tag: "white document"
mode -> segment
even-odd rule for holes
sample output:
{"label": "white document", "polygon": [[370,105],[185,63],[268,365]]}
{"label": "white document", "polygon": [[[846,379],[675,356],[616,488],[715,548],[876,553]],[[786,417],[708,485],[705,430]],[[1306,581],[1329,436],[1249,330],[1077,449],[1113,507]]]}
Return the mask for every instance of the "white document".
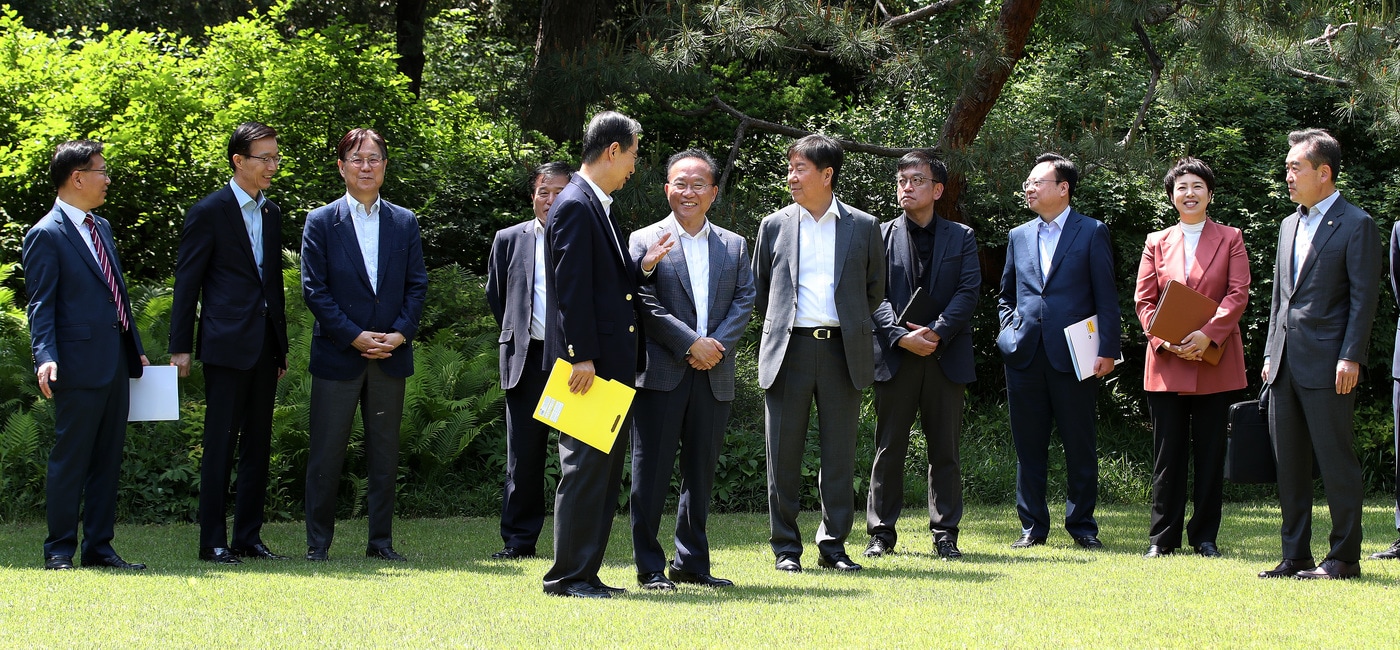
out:
{"label": "white document", "polygon": [[130,379],[130,396],[128,421],[164,421],[179,420],[178,368],[170,365],[151,365],[145,367],[141,379]]}
{"label": "white document", "polygon": [[[1066,336],[1077,378],[1081,381],[1094,375],[1094,365],[1099,355],[1100,338],[1102,334],[1099,329],[1096,315],[1066,327],[1064,331]],[[1123,362],[1121,354],[1119,358],[1114,361],[1115,366]]]}

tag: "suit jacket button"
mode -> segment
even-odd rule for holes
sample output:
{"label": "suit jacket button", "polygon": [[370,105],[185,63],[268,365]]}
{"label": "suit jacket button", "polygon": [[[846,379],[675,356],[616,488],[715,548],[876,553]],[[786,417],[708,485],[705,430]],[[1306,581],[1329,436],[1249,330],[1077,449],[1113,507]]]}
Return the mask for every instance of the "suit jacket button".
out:
{"label": "suit jacket button", "polygon": [[628,331],[631,332],[635,332],[635,326],[629,326]]}
{"label": "suit jacket button", "polygon": [[629,293],[625,295],[625,300],[630,301],[632,300],[632,294]]}

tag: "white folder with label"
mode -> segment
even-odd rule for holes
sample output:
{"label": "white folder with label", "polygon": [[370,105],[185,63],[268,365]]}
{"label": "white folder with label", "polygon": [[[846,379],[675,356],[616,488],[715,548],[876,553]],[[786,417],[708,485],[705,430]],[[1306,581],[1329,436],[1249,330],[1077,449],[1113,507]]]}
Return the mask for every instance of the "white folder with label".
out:
{"label": "white folder with label", "polygon": [[128,422],[179,420],[178,367],[166,365],[151,365],[145,367],[141,379],[130,379],[130,396]]}
{"label": "white folder with label", "polygon": [[[1077,378],[1081,381],[1094,375],[1094,366],[1099,354],[1101,333],[1096,315],[1068,326],[1064,329]],[[1114,361],[1115,366],[1123,362],[1122,354]]]}

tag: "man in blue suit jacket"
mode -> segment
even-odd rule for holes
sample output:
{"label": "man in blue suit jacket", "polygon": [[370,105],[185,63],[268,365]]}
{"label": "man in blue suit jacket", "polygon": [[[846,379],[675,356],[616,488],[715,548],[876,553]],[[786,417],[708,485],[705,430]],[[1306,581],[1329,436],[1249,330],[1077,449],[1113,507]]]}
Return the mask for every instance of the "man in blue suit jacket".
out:
{"label": "man in blue suit jacket", "polygon": [[55,400],[55,442],[49,457],[46,490],[48,536],[44,543],[45,569],[71,569],[78,542],[80,504],[83,529],[82,565],[141,570],[145,565],[125,562],[112,548],[120,467],[128,415],[130,378],[139,378],[147,362],[133,317],[109,222],[90,212],[104,203],[110,179],[100,143],[83,139],[58,145],[49,170],[59,195],[52,210],[26,233],[22,253],[32,350],[40,393]]}
{"label": "man in blue suit jacket", "polygon": [[[1006,370],[1010,424],[1018,458],[1017,505],[1022,531],[1013,549],[1044,544],[1049,531],[1049,511],[1046,501],[1047,461],[1052,417],[1065,449],[1068,482],[1065,528],[1079,546],[1090,549],[1102,548],[1094,515],[1097,497],[1095,408],[1099,379],[1111,372],[1120,353],[1120,314],[1114,281],[1111,243],[1105,224],[1074,211],[1069,204],[1079,176],[1074,164],[1056,153],[1043,154],[1023,185],[1028,207],[1040,217],[1011,230],[998,297],[1000,328],[997,339]],[[1065,327],[1096,315],[1101,335],[1093,376],[1078,381],[1064,331]]]}
{"label": "man in blue suit jacket", "polygon": [[385,140],[373,129],[353,128],[337,145],[338,167],[347,189],[346,196],[310,212],[305,225],[302,249],[302,295],[315,320],[309,366],[312,378],[306,498],[307,560],[325,561],[333,538],[336,497],[356,407],[361,409],[368,463],[368,530],[367,557],[396,561],[406,560],[392,547],[392,522],[398,466],[399,436],[407,377],[414,373],[412,341],[417,332],[427,288],[419,226],[412,212],[383,200],[379,195],[388,161]]}

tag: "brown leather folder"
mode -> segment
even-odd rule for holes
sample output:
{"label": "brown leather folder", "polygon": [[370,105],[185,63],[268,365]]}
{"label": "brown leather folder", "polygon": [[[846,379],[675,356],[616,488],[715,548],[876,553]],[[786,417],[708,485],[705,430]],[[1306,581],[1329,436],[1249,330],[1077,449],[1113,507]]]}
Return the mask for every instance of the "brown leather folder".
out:
{"label": "brown leather folder", "polygon": [[[1204,326],[1219,308],[1219,303],[1179,282],[1171,279],[1162,294],[1156,311],[1146,333],[1174,344],[1179,344],[1190,334]],[[1223,348],[1213,342],[1204,351],[1203,360],[1212,365],[1217,365],[1223,354]]]}

